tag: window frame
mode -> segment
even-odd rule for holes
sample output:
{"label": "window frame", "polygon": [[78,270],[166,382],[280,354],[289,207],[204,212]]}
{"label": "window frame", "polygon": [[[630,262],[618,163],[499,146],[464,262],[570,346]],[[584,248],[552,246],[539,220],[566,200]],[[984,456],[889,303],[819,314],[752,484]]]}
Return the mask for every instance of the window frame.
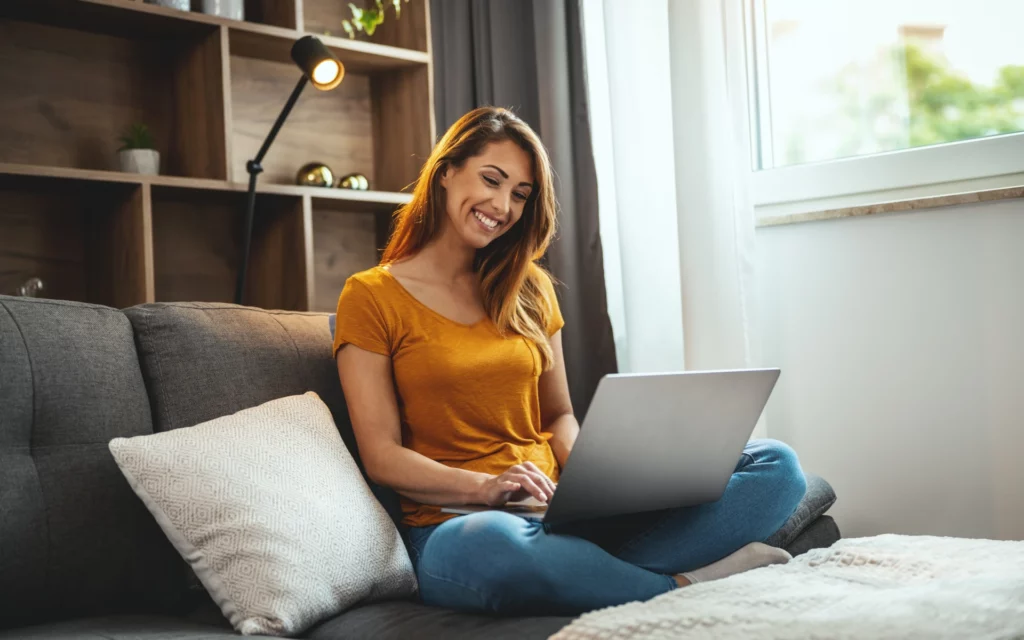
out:
{"label": "window frame", "polygon": [[744,16],[751,134],[751,194],[758,218],[825,210],[830,208],[868,205],[894,201],[1024,185],[1024,132],[1014,133],[812,163],[765,168],[774,164],[771,132],[770,71],[765,0],[744,0]]}

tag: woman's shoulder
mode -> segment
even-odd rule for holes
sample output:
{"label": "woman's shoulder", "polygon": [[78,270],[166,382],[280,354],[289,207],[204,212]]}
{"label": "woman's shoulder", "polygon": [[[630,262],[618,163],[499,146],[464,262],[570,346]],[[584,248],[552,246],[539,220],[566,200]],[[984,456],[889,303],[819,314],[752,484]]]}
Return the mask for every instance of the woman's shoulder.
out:
{"label": "woman's shoulder", "polygon": [[348,287],[354,283],[357,288],[362,287],[370,289],[371,291],[382,290],[386,285],[386,279],[388,275],[381,266],[377,265],[368,269],[353,274],[348,277],[344,286]]}
{"label": "woman's shoulder", "polygon": [[356,273],[348,277],[342,291],[341,298],[351,303],[358,302],[372,302],[382,308],[393,308],[399,305],[401,298],[397,294],[390,274],[379,265]]}

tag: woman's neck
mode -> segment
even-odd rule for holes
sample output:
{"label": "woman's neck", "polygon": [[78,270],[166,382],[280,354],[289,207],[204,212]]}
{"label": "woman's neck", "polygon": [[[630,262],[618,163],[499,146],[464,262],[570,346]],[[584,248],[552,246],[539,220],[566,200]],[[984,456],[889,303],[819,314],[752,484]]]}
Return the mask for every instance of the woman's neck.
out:
{"label": "woman's neck", "polygon": [[421,249],[418,255],[421,262],[421,267],[428,269],[438,279],[443,282],[452,283],[459,281],[474,273],[474,263],[477,249],[466,244],[461,237],[446,224],[444,228],[433,241]]}

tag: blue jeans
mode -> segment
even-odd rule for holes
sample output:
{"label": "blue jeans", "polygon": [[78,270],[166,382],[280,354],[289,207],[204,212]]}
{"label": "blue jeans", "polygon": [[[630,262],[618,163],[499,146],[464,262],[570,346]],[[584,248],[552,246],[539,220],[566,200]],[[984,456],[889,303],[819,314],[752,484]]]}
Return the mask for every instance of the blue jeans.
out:
{"label": "blue jeans", "polygon": [[502,512],[490,511],[455,518],[438,525],[409,529],[410,554],[419,580],[420,596],[426,604],[472,612],[521,615],[577,615],[585,611],[648,599],[676,588],[673,575],[699,568],[726,556],[750,542],[764,540],[784,524],[805,494],[806,482],[795,453],[786,444],[771,440],[754,440],[747,445],[722,497],[716,502],[696,506],[577,522],[552,527]]}

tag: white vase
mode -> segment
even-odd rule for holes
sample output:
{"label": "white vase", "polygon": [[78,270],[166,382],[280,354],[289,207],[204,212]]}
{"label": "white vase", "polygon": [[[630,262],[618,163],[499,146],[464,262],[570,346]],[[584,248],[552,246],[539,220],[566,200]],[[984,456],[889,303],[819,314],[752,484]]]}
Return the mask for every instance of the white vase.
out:
{"label": "white vase", "polygon": [[244,0],[202,0],[201,5],[201,9],[203,13],[227,18],[237,20],[244,20]]}
{"label": "white vase", "polygon": [[119,151],[119,157],[120,167],[122,172],[133,173],[147,175],[158,175],[160,166],[160,156],[158,151],[149,149],[129,149]]}
{"label": "white vase", "polygon": [[184,11],[190,11],[190,0],[145,0],[145,4],[152,4],[160,6],[172,8]]}

